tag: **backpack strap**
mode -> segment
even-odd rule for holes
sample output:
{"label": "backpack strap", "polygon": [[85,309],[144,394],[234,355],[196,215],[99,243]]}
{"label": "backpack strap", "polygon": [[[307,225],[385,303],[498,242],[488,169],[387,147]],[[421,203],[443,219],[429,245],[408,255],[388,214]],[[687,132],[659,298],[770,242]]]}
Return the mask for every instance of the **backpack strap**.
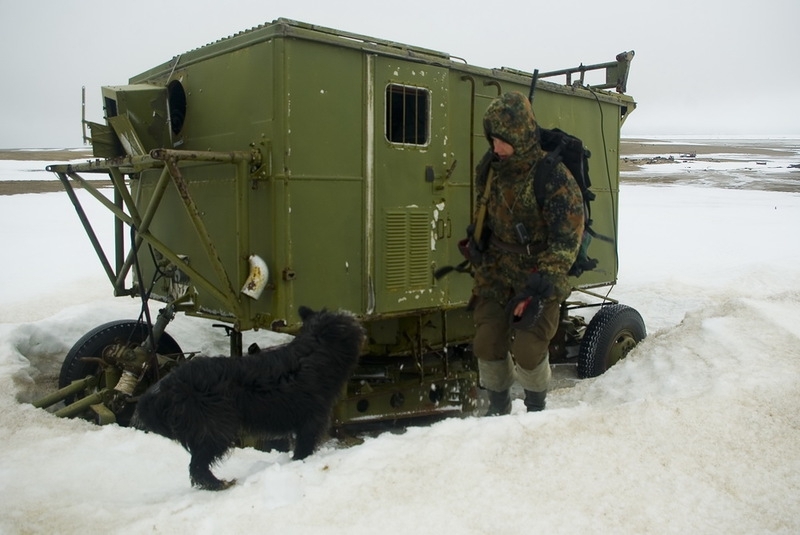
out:
{"label": "backpack strap", "polygon": [[[566,137],[562,136],[558,144],[553,150],[548,152],[545,158],[539,163],[534,176],[534,192],[539,206],[543,207],[546,193],[545,188],[547,180],[550,175],[558,164],[563,161],[563,152],[568,145],[568,141]],[[582,198],[585,212],[585,224],[584,231],[594,238],[610,243],[614,243],[613,239],[607,236],[597,233],[591,226],[592,221],[590,203],[595,198],[595,194],[580,184],[579,177],[573,177],[581,189]],[[584,155],[580,162],[581,168],[586,165],[586,156]],[[584,173],[583,179],[588,180],[585,169],[581,169]]]}
{"label": "backpack strap", "polygon": [[567,144],[567,139],[562,137],[556,148],[551,151],[546,152],[546,156],[538,163],[534,177],[534,191],[539,207],[544,206],[545,196],[545,185],[547,180],[557,165],[563,160],[562,153]]}

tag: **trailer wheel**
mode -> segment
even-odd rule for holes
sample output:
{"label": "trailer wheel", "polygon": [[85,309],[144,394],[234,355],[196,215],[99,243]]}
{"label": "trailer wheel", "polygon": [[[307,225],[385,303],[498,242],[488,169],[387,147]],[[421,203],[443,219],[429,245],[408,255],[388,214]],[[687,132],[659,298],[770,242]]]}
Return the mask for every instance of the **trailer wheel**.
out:
{"label": "trailer wheel", "polygon": [[[145,325],[139,322],[131,320],[117,320],[99,326],[88,332],[76,342],[66,356],[61,368],[59,379],[59,388],[63,388],[76,380],[82,379],[90,375],[98,375],[100,380],[99,389],[104,387],[104,380],[101,367],[98,363],[83,359],[101,358],[104,349],[110,345],[121,344],[131,346],[136,346],[142,343],[147,337],[147,329]],[[159,339],[157,350],[158,354],[178,354],[182,352],[180,347],[170,335],[163,333]],[[79,393],[66,399],[64,403],[68,404],[87,395]]]}
{"label": "trailer wheel", "polygon": [[616,363],[627,355],[633,347],[646,337],[646,330],[644,322],[640,314],[634,309],[628,306],[620,304],[604,305],[593,318],[587,327],[581,343],[578,362],[578,377],[585,378],[599,376]]}

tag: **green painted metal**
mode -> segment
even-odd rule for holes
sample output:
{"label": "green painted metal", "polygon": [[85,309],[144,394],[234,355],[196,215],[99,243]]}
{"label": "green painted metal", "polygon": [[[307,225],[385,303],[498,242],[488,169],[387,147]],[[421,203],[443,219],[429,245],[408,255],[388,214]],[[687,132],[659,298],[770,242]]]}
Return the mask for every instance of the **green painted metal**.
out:
{"label": "green painted metal", "polygon": [[[468,365],[451,363],[455,348],[463,348],[472,337],[472,317],[466,310],[472,280],[459,273],[435,280],[435,269],[461,262],[456,243],[464,236],[476,194],[472,186],[473,169],[487,147],[481,124],[483,112],[494,97],[507,90],[528,93],[531,73],[471,66],[444,53],[281,19],[189,52],[131,78],[128,85],[102,87],[106,124],[88,123],[97,161],[79,165],[51,166],[71,192],[70,180],[82,184],[116,216],[118,227],[114,266],[97,248],[118,296],[152,289],[151,297],[176,304],[180,312],[230,322],[237,331],[262,328],[291,331],[298,326],[298,306],[345,308],[361,317],[369,333],[369,355],[390,360],[382,363],[388,379],[353,383],[341,408],[344,420],[357,418],[359,396],[391,401],[391,389],[408,379],[391,360],[409,357],[414,362],[416,387],[392,413],[430,413],[430,401],[413,402],[419,392],[458,384],[462,394],[475,375]],[[591,151],[590,172],[597,199],[593,202],[594,229],[616,238],[620,127],[636,103],[627,94],[538,80],[533,108],[542,127],[558,127],[580,137]],[[617,247],[595,239],[589,253],[600,261],[599,268],[574,281],[576,289],[615,284],[618,270]],[[269,267],[269,283],[255,299],[240,292],[248,276],[250,255],[261,257]],[[109,173],[116,188],[113,203],[92,189],[79,173]],[[627,80],[627,63],[601,64],[610,74]],[[124,285],[136,259],[143,272],[131,288]],[[124,250],[125,226],[136,227],[135,247]],[[443,363],[426,375],[425,360],[432,356]]]}
{"label": "green painted metal", "polygon": [[[436,267],[459,262],[455,242],[462,237],[470,218],[472,168],[486,146],[480,123],[483,109],[501,90],[527,91],[531,75],[509,70],[488,70],[457,63],[444,54],[282,20],[187,53],[131,79],[131,85],[103,90],[107,101],[117,96],[116,108],[149,122],[134,124],[146,149],[161,148],[144,140],[169,138],[171,145],[185,151],[242,151],[252,146],[263,160],[256,179],[227,166],[195,166],[182,170],[193,200],[187,205],[168,190],[151,228],[171,250],[187,259],[226,295],[201,296],[196,314],[235,319],[239,328],[271,327],[274,321],[295,324],[298,305],[342,307],[369,318],[465,305],[470,289],[469,277],[449,277],[436,282],[431,275]],[[636,104],[627,96],[542,82],[537,87],[535,110],[543,126],[558,126],[581,137],[593,153],[591,172],[598,197],[593,213],[598,232],[615,236],[619,130],[623,120]],[[393,89],[424,95],[427,100],[418,109],[426,140],[390,140],[386,130]],[[265,258],[273,276],[269,290],[257,301],[231,299],[231,290],[242,286],[250,253]],[[576,280],[576,286],[588,287],[615,283],[618,268],[615,247],[595,240],[591,254],[600,258],[600,268]],[[163,98],[153,110],[142,110],[144,97],[161,88],[164,95],[178,83],[181,87],[179,103],[166,106],[182,117],[179,130],[163,110]],[[144,200],[156,193],[157,171],[144,170],[132,186]],[[209,232],[195,241],[190,230],[192,217],[177,216],[195,203]],[[216,253],[206,250],[213,241]]]}
{"label": "green painted metal", "polygon": [[38,408],[47,408],[56,404],[77,393],[82,392],[90,388],[95,388],[98,382],[97,378],[93,376],[88,377],[74,381],[70,384],[60,389],[33,402],[32,405]]}

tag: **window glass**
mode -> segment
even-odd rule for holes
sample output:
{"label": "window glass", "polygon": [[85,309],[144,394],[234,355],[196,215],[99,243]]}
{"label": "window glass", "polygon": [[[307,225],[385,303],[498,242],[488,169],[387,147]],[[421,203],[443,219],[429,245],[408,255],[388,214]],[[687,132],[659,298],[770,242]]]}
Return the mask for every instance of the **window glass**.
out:
{"label": "window glass", "polygon": [[428,90],[424,89],[394,84],[389,84],[386,91],[386,121],[385,132],[387,140],[393,143],[412,145],[427,145],[429,136],[429,109],[430,95]]}

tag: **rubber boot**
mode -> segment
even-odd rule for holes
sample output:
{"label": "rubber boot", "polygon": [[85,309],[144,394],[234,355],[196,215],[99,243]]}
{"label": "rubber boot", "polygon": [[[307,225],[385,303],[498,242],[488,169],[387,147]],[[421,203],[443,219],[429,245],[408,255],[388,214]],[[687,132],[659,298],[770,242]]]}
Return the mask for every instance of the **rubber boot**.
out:
{"label": "rubber boot", "polygon": [[528,412],[532,412],[544,410],[548,384],[551,378],[552,374],[549,363],[549,356],[545,355],[541,362],[533,370],[527,370],[517,366],[516,371],[516,375],[519,383],[522,387],[525,395],[524,402]]}
{"label": "rubber boot", "polygon": [[485,416],[491,416],[508,415],[511,411],[511,403],[510,390],[506,389],[506,390],[499,392],[487,390],[489,399],[489,408]]}
{"label": "rubber boot", "polygon": [[490,405],[486,416],[493,416],[510,414],[511,406],[510,388],[514,381],[514,366],[510,357],[506,359],[495,361],[478,360],[478,365],[481,385],[488,393]]}
{"label": "rubber boot", "polygon": [[546,391],[536,392],[528,390],[524,390],[525,397],[524,402],[528,412],[536,412],[544,410],[546,405]]}

